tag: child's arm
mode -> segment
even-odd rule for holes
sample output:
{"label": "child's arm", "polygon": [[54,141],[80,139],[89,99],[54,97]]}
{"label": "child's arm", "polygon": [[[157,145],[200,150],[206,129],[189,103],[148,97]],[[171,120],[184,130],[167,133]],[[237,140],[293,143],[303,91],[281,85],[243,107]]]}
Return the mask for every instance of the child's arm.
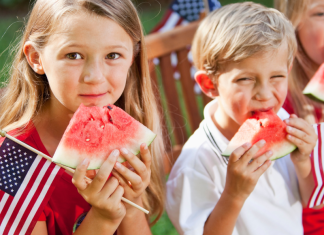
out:
{"label": "child's arm", "polygon": [[311,170],[311,164],[310,155],[316,144],[317,136],[312,126],[302,119],[297,117],[296,115],[292,114],[289,119],[285,120],[287,124],[287,139],[293,143],[298,147],[295,151],[291,153],[291,159],[295,167],[296,173],[298,178],[299,188],[303,206],[306,206],[308,202],[315,185]]}
{"label": "child's arm", "polygon": [[[120,149],[123,156],[127,161],[134,169],[134,172],[121,164],[116,162],[113,172],[112,172],[115,177],[119,180],[120,184],[124,189],[124,196],[128,199],[141,206],[143,206],[142,195],[148,186],[150,182],[151,168],[151,156],[150,152],[145,144],[141,144],[140,151],[141,159],[140,159],[128,151],[124,149]],[[150,235],[151,233],[149,225],[144,213],[133,207],[125,204],[126,210],[126,214],[119,227],[118,226],[117,234],[120,235],[126,234],[139,235]]]}
{"label": "child's arm", "polygon": [[90,210],[85,218],[74,234],[76,235],[87,234],[94,234],[98,235],[103,234],[114,234],[118,227],[126,212],[125,206],[121,201],[124,191],[115,177],[112,177],[107,180],[119,155],[119,151],[115,149],[103,164],[93,180],[89,185],[84,178],[89,162],[87,159],[77,167],[72,180],[78,191],[87,202],[92,205]]}
{"label": "child's arm", "polygon": [[259,178],[271,164],[269,159],[273,153],[270,151],[255,159],[252,159],[255,155],[265,144],[263,139],[251,147],[251,144],[247,143],[235,150],[229,158],[226,178],[226,182],[224,190],[220,198],[205,224],[204,229],[204,235],[211,234],[229,235],[232,234],[238,216],[245,201],[254,189],[255,186]]}

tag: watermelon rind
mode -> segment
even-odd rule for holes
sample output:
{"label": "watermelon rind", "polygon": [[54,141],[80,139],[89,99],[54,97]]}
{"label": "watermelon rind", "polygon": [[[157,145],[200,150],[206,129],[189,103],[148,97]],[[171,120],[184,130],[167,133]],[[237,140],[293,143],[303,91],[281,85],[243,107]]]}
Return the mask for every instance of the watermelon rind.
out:
{"label": "watermelon rind", "polygon": [[311,99],[312,99],[319,102],[324,102],[324,62],[319,68],[314,75],[310,80],[306,87],[304,88],[303,93],[304,94]]}
{"label": "watermelon rind", "polygon": [[311,99],[312,99],[319,102],[324,102],[324,92],[319,90],[316,86],[312,85],[309,85],[304,89],[303,94],[305,95]]}
{"label": "watermelon rind", "polygon": [[[273,145],[270,150],[274,153],[270,159],[271,161],[276,160],[285,156],[289,154],[294,151],[297,147],[291,143],[287,141],[286,141],[276,144]],[[233,151],[244,144],[245,143],[235,143],[233,142],[228,145],[226,149],[222,154],[223,156],[228,157],[230,156]],[[249,142],[248,140],[245,142]]]}

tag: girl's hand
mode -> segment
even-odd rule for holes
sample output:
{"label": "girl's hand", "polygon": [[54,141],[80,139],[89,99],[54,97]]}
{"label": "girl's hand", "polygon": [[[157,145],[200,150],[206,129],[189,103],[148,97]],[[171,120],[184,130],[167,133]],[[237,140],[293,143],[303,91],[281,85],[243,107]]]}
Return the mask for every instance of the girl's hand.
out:
{"label": "girl's hand", "polygon": [[108,220],[114,224],[118,224],[119,225],[126,213],[125,206],[121,201],[124,191],[123,187],[119,186],[118,180],[114,177],[108,178],[119,155],[119,150],[114,150],[100,168],[98,172],[90,184],[84,177],[86,174],[86,170],[89,164],[89,160],[85,159],[81,164],[79,164],[73,176],[72,182],[76,187],[81,195],[88,203],[92,205],[91,209],[93,214],[102,220]]}
{"label": "girl's hand", "polygon": [[286,119],[285,122],[287,125],[286,130],[288,134],[287,139],[297,146],[297,149],[293,152],[291,154],[291,158],[294,164],[309,161],[310,159],[309,160],[310,155],[316,144],[317,138],[317,136],[312,126],[304,120],[300,118],[299,118],[294,114],[292,114],[289,119]]}
{"label": "girl's hand", "polygon": [[[140,147],[140,151],[141,159],[136,156],[126,149],[124,148],[120,149],[122,156],[126,159],[128,164],[131,166],[130,169],[123,165],[118,162],[115,163],[114,169],[112,173],[119,181],[120,185],[124,188],[124,197],[140,205],[142,205],[141,196],[150,183],[151,169],[150,170],[151,162],[151,155],[146,145],[147,144],[142,143]],[[125,205],[127,209],[134,208],[130,206]]]}
{"label": "girl's hand", "polygon": [[266,170],[270,166],[271,162],[269,159],[273,153],[269,151],[259,157],[254,159],[254,157],[259,150],[265,145],[265,140],[261,140],[255,144],[251,147],[250,142],[245,144],[233,151],[229,158],[227,170],[226,181],[224,192],[227,196],[235,200],[238,199],[242,202],[244,202],[254,189],[255,186],[259,178]]}

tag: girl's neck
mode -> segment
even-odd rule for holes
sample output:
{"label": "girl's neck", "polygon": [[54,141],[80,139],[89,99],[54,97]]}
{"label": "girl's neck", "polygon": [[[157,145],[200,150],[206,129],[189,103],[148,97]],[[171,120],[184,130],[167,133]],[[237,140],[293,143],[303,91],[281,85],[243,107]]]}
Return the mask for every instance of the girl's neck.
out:
{"label": "girl's neck", "polygon": [[68,110],[60,103],[54,98],[47,101],[44,106],[42,110],[38,116],[35,126],[44,145],[50,155],[53,156],[54,153],[59,143],[59,142],[63,135],[65,130],[66,129],[73,114],[72,112]]}

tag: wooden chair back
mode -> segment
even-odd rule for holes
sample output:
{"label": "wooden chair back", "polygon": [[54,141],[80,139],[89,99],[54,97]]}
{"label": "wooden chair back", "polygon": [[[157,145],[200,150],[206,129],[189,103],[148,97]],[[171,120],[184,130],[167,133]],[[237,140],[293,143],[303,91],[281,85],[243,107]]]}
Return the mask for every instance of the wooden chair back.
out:
{"label": "wooden chair back", "polygon": [[[146,36],[145,39],[150,67],[150,73],[153,85],[161,107],[160,111],[163,118],[164,133],[163,133],[168,153],[164,160],[165,166],[165,172],[169,173],[173,164],[179,155],[183,145],[189,137],[198,127],[202,119],[202,110],[205,104],[212,99],[202,94],[195,93],[195,82],[191,74],[192,64],[188,58],[189,50],[195,33],[200,22],[196,21],[183,26],[179,26],[169,31],[161,33],[154,33]],[[172,61],[172,56],[177,58],[176,66]],[[178,74],[178,79],[174,79],[174,73]]]}

